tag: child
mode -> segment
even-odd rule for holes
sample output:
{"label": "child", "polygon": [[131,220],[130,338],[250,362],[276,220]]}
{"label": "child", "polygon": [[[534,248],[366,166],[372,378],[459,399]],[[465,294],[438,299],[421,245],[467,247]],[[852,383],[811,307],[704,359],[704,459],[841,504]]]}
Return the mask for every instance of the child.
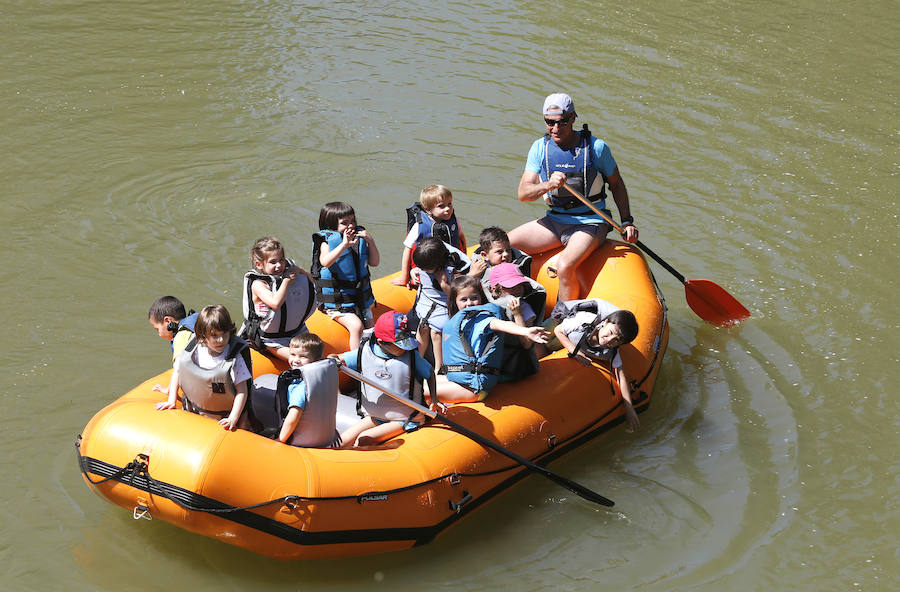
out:
{"label": "child", "polygon": [[424,355],[430,342],[433,347],[435,366],[439,368],[442,362],[441,351],[441,331],[448,317],[447,305],[450,283],[456,272],[447,247],[442,241],[434,237],[422,238],[413,255],[414,262],[416,266],[415,275],[419,285],[414,307],[414,312],[419,322],[416,336],[420,344],[419,349],[420,354]]}
{"label": "child", "polygon": [[[394,311],[388,311],[379,317],[373,329],[366,332],[359,348],[337,356],[347,366],[395,393],[408,395],[409,399],[420,404],[424,401],[423,382],[427,381],[429,393],[436,393],[434,369],[416,350],[418,346],[407,325],[407,319],[404,314]],[[402,433],[414,430],[424,421],[424,416],[410,407],[390,397],[377,388],[363,383],[361,387],[361,406],[366,416],[341,434],[343,447],[371,445],[382,442]],[[439,407],[436,398],[432,397],[431,408],[436,411]]]}
{"label": "child", "polygon": [[226,308],[221,305],[206,306],[199,314],[195,326],[196,339],[187,344],[176,360],[169,387],[164,392],[168,392],[168,400],[154,405],[157,410],[175,409],[177,395],[180,387],[183,393],[182,405],[185,410],[215,419],[227,430],[249,427],[249,422],[243,413],[249,390],[249,382],[252,378],[249,345],[235,334],[235,327]]}
{"label": "child", "polygon": [[460,276],[452,281],[450,293],[450,312],[452,316],[445,325],[443,337],[443,347],[446,376],[437,376],[437,396],[442,403],[476,402],[484,400],[491,388],[498,383],[502,368],[504,341],[498,333],[513,335],[538,343],[546,343],[550,333],[540,327],[527,327],[502,319],[503,313],[500,307],[495,304],[487,303],[479,279],[469,276]]}
{"label": "child", "polygon": [[404,242],[404,249],[402,257],[400,275],[392,280],[392,284],[405,286],[410,284],[410,264],[413,251],[423,237],[436,237],[459,251],[466,252],[466,239],[457,221],[452,203],[453,197],[449,189],[442,185],[428,185],[421,191],[418,203],[413,204],[407,208],[408,222],[408,234]]}
{"label": "child", "polygon": [[287,406],[288,410],[278,435],[278,440],[295,446],[308,447],[334,447],[340,445],[340,437],[336,430],[336,416],[338,392],[338,368],[335,359],[323,359],[324,344],[316,334],[305,333],[293,337],[289,346],[289,366],[301,375],[293,379],[287,387]]}
{"label": "child", "polygon": [[305,320],[314,312],[315,299],[312,281],[307,272],[286,259],[281,243],[275,237],[263,237],[255,242],[249,254],[253,269],[244,275],[243,308],[245,319],[240,334],[262,352],[271,354],[282,360],[287,361],[289,354],[288,344],[293,336],[307,331]]}
{"label": "child", "polygon": [[379,266],[380,255],[373,237],[362,227],[357,225],[354,209],[344,202],[329,202],[322,207],[319,217],[319,232],[313,234],[312,274],[315,282],[319,307],[349,331],[349,349],[357,349],[363,330],[372,326],[374,299],[370,284],[369,266]]}
{"label": "child", "polygon": [[[492,267],[488,275],[491,288],[488,299],[503,308],[509,318],[521,326],[532,326],[541,324],[546,303],[546,290],[538,283],[523,275],[517,266],[511,263],[500,263]],[[538,357],[532,342],[522,338],[504,337],[505,344],[502,381],[515,380],[534,374],[539,370]]]}
{"label": "child", "polygon": [[173,362],[191,339],[194,335],[193,330],[198,315],[192,309],[188,315],[182,302],[174,296],[165,296],[157,299],[149,309],[148,319],[150,324],[158,333],[160,337],[168,339],[173,353]]}
{"label": "child", "polygon": [[619,385],[625,407],[626,419],[631,430],[639,428],[639,422],[632,404],[630,386],[622,368],[622,361],[618,351],[619,347],[634,340],[638,333],[638,324],[632,312],[618,308],[605,300],[597,299],[586,299],[558,303],[552,313],[553,320],[558,322],[553,331],[560,344],[569,352],[569,357],[588,367],[594,361],[604,363],[609,362],[614,376]]}
{"label": "child", "polygon": [[486,293],[490,290],[489,274],[483,272],[501,263],[514,263],[525,277],[531,276],[532,257],[511,247],[507,233],[497,226],[491,226],[482,230],[479,237],[479,248],[472,260],[472,271],[469,275],[475,275],[482,278],[482,285]]}

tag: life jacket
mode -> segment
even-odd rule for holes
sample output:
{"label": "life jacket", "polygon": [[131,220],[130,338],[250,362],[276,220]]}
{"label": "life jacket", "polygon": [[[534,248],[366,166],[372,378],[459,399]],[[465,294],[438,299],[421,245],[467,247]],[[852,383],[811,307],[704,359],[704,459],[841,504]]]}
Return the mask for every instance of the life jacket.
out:
{"label": "life jacket", "polygon": [[[544,161],[541,172],[543,181],[547,181],[553,172],[560,171],[566,174],[566,185],[570,185],[591,202],[599,202],[598,208],[605,209],[605,189],[606,177],[595,168],[591,161],[592,137],[586,123],[579,133],[579,142],[569,150],[563,150],[546,134],[544,138]],[[565,214],[589,214],[593,211],[563,187],[562,187],[549,192],[549,204],[553,212]],[[596,183],[599,172],[600,182]]]}
{"label": "life jacket", "polygon": [[[176,360],[175,367],[178,371],[180,385],[183,392],[183,406],[185,410],[218,420],[226,417],[230,414],[236,394],[236,389],[231,377],[231,371],[238,357],[243,358],[245,365],[252,372],[249,343],[234,335],[229,342],[224,359],[213,369],[205,369],[196,364],[194,357],[198,342],[196,338],[191,340]],[[250,406],[245,403],[245,410]]]}
{"label": "life jacket", "polygon": [[336,360],[328,358],[283,372],[279,375],[271,374],[261,375],[254,380],[253,410],[262,423],[261,435],[272,438],[277,438],[289,409],[288,391],[291,385],[301,381],[305,383],[306,391],[306,405],[288,443],[293,446],[322,448],[335,446],[339,441],[339,435],[336,429],[338,382],[338,369]]}
{"label": "life jacket", "polygon": [[364,310],[369,308],[375,301],[370,282],[370,275],[368,265],[368,246],[365,240],[359,239],[356,245],[345,249],[331,267],[323,267],[320,262],[321,244],[326,242],[331,250],[336,249],[343,241],[342,235],[335,230],[321,230],[313,235],[313,249],[311,270],[314,280],[317,299],[321,309],[343,309],[349,312],[355,311],[361,319],[364,315]]}
{"label": "life jacket", "polygon": [[198,313],[191,309],[186,317],[178,321],[173,321],[168,324],[167,329],[173,334],[173,338],[170,342],[170,349],[174,350],[174,342],[177,335],[183,331],[186,331],[193,334],[198,314]]}
{"label": "life jacket", "polygon": [[444,362],[442,369],[446,374],[448,380],[462,385],[477,393],[482,390],[489,391],[498,381],[501,370],[504,342],[501,334],[492,331],[489,326],[489,319],[503,319],[503,311],[498,305],[488,304],[471,306],[459,311],[445,324],[443,332],[443,356]]}
{"label": "life jacket", "polygon": [[[412,309],[419,322],[426,321],[436,311],[442,309],[446,311],[448,302],[447,295],[436,281],[433,275],[416,268],[418,281],[416,298]],[[448,262],[444,270],[449,284],[455,276],[467,274],[471,266],[471,259],[463,252],[453,247],[448,245],[449,257]]]}
{"label": "life jacket", "polygon": [[557,303],[551,314],[552,318],[559,323],[574,316],[580,312],[587,312],[595,315],[591,321],[583,323],[578,327],[568,333],[568,337],[576,346],[570,354],[574,355],[582,351],[590,357],[602,362],[611,362],[618,353],[618,347],[612,348],[607,347],[593,346],[588,343],[588,338],[595,329],[601,323],[613,312],[619,309],[607,302],[608,306],[601,312],[601,306],[597,299],[584,299]]}
{"label": "life jacket", "polygon": [[[408,351],[400,357],[390,357],[385,359],[375,354],[374,350],[375,344],[373,329],[365,330],[359,347],[358,372],[395,393],[400,394],[407,393],[409,400],[424,405],[424,391],[422,381],[415,376],[415,350]],[[384,392],[367,384],[360,383],[360,398],[361,410],[367,415],[380,420],[394,420],[405,421],[417,416],[419,412],[385,394]]]}
{"label": "life jacket", "polygon": [[417,222],[419,225],[419,237],[434,237],[438,238],[447,244],[457,249],[462,249],[460,237],[460,229],[455,215],[455,211],[447,221],[436,221],[426,212],[422,208],[420,202],[415,202],[406,208],[407,218],[407,234]]}
{"label": "life jacket", "polygon": [[[253,302],[252,285],[255,280],[264,281],[273,293],[277,291],[284,278],[270,275],[251,270],[244,274],[242,306],[245,320],[238,335],[247,340],[257,349],[266,352],[263,340],[291,337],[306,330],[305,322],[313,312],[316,300],[313,284],[305,274],[294,280],[281,306],[276,310],[272,310],[264,318],[256,312]],[[287,260],[288,267],[293,266],[295,262]]]}

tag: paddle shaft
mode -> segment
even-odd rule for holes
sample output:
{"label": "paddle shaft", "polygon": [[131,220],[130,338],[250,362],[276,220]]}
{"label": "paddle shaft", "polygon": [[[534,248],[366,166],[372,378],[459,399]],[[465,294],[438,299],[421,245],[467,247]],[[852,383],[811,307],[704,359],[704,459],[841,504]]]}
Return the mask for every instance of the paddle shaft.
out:
{"label": "paddle shaft", "polygon": [[[732,325],[750,316],[750,312],[730,294],[720,286],[708,280],[686,280],[685,277],[639,240],[634,244],[643,251],[678,279],[685,286],[685,295],[689,306],[696,314],[706,321],[721,326]],[[601,217],[613,227],[624,235],[623,228],[617,224],[576,190],[569,185],[564,186],[580,201]]]}
{"label": "paddle shaft", "polygon": [[539,473],[583,498],[590,501],[609,507],[614,505],[613,501],[579,484],[553,472],[473,431],[450,419],[432,410],[390,390],[342,364],[340,368],[342,372],[360,382],[375,388],[392,398],[424,414],[433,419],[437,419],[453,428],[458,432],[476,442],[500,453],[514,460],[534,472]]}
{"label": "paddle shaft", "polygon": [[[570,191],[573,195],[594,212],[603,218],[609,224],[623,235],[625,234],[624,228],[617,224],[608,216],[595,206],[577,190],[567,185],[564,187]],[[644,244],[639,239],[635,244],[653,259],[683,283],[686,283],[686,278],[674,268]]]}

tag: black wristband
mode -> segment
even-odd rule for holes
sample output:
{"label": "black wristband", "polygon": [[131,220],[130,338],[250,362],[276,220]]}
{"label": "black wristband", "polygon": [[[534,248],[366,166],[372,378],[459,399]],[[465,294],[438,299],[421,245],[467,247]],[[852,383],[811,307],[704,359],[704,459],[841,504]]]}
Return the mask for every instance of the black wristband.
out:
{"label": "black wristband", "polygon": [[621,219],[621,225],[623,226],[634,225],[634,220],[633,216],[626,216]]}

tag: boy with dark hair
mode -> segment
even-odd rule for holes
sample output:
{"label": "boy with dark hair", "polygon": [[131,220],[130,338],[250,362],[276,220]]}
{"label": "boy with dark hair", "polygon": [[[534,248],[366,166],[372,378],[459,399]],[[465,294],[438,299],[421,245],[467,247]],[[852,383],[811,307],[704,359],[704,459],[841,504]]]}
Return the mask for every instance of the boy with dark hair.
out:
{"label": "boy with dark hair", "polygon": [[[588,299],[558,303],[551,314],[553,320],[559,323],[552,329],[561,346],[569,352],[569,357],[588,367],[592,362],[609,363],[612,372],[619,385],[625,407],[626,420],[631,430],[639,428],[639,421],[632,405],[630,386],[622,368],[622,362],[618,349],[636,338],[639,328],[633,312],[621,309],[603,299]],[[548,348],[552,348],[553,344],[548,344]]]}
{"label": "boy with dark hair", "polygon": [[182,302],[174,296],[164,296],[159,298],[151,305],[148,315],[149,324],[157,331],[159,336],[169,340],[173,355],[173,361],[184,348],[194,335],[194,328],[198,314],[192,310],[188,315]]}

